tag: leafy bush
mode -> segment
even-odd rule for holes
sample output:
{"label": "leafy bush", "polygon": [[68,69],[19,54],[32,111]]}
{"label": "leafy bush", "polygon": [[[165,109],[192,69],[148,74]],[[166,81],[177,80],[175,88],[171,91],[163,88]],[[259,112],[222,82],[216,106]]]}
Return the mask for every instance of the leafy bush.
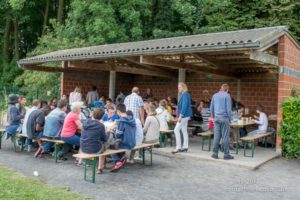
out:
{"label": "leafy bush", "polygon": [[284,101],[282,105],[282,109],[283,119],[281,123],[281,129],[278,134],[282,137],[282,148],[283,156],[287,158],[295,158],[300,159],[300,98],[290,97]]}

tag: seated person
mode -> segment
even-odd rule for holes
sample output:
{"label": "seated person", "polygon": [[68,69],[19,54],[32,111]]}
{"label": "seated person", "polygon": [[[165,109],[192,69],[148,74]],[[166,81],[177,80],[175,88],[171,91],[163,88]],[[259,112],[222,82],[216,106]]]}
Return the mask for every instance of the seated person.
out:
{"label": "seated person", "polygon": [[102,123],[108,121],[113,122],[119,119],[118,115],[116,114],[115,107],[111,106],[108,106],[107,109],[107,113],[105,113],[101,119],[101,121]]}
{"label": "seated person", "polygon": [[174,121],[174,117],[168,112],[167,108],[167,104],[166,100],[161,100],[159,104],[159,106],[156,110],[157,115],[156,116],[156,117],[158,120],[160,124],[160,131],[167,130],[169,130],[169,126],[168,123],[172,121],[173,119]]}
{"label": "seated person", "polygon": [[26,126],[28,139],[32,139],[31,140],[35,139],[37,142],[39,146],[39,147],[34,156],[36,157],[41,156],[43,152],[42,143],[40,139],[43,135],[43,129],[45,124],[45,120],[46,116],[50,113],[51,109],[50,106],[46,105],[43,108],[32,111],[29,116],[27,122]]}
{"label": "seated person", "polygon": [[[81,131],[82,127],[82,124],[80,120],[80,115],[82,103],[78,102],[74,102],[72,105],[71,112],[67,114],[67,115],[64,121],[63,127],[61,133],[61,140],[65,142],[66,143],[64,146],[63,150],[60,152],[59,153],[58,157],[63,157],[68,151],[68,149],[70,145],[74,145],[78,147],[80,147],[80,136],[76,134],[77,130],[80,129]],[[78,160],[78,164],[81,164],[81,160],[79,158]]]}
{"label": "seated person", "polygon": [[143,130],[143,132],[145,136],[144,142],[146,143],[150,142],[149,143],[157,142],[159,141],[160,131],[160,124],[158,119],[156,116],[156,109],[154,104],[153,103],[149,103],[149,105],[145,108],[147,115],[147,116]]}
{"label": "seated person", "polygon": [[[143,141],[144,137],[143,130],[141,122],[138,118],[135,118],[136,126],[136,136],[135,138],[136,142],[136,146],[139,145],[141,145]],[[133,163],[135,161],[133,161],[135,154],[136,151],[134,150],[133,149],[130,153],[129,163]],[[128,111],[127,110],[126,115],[129,116],[133,117],[133,113],[132,111]],[[139,159],[138,157],[134,159]]]}
{"label": "seated person", "polygon": [[[135,147],[136,143],[136,125],[135,118],[131,116],[127,116],[126,113],[126,106],[123,104],[119,104],[117,107],[117,112],[120,118],[118,121],[118,124],[115,132],[114,139],[118,141],[119,141],[119,143],[118,148],[123,149],[131,149]],[[119,154],[113,154],[112,157],[115,163],[115,164],[111,170],[111,172],[114,172],[118,170],[126,161],[126,157],[124,156],[124,152]]]}
{"label": "seated person", "polygon": [[209,130],[209,120],[210,122],[209,118],[211,117],[211,112],[209,106],[208,108],[209,104],[206,102],[202,103],[204,104],[202,109],[201,110],[201,115],[203,123],[202,123],[201,127],[204,132]]}
{"label": "seated person", "polygon": [[248,133],[248,135],[252,136],[265,133],[267,132],[268,124],[268,119],[266,114],[264,113],[264,109],[262,105],[258,105],[256,109],[256,111],[259,115],[259,117],[255,116],[254,117],[254,122],[259,125],[258,128],[258,129]]}
{"label": "seated person", "polygon": [[16,103],[18,103],[19,96],[15,94],[10,94],[8,98],[9,98],[9,104],[7,114],[7,120],[8,124],[5,129],[5,130],[7,134],[7,139],[11,136],[16,134],[16,133],[19,128],[21,123],[21,119],[24,118],[24,115],[22,115],[16,105]]}
{"label": "seated person", "polygon": [[[93,154],[102,153],[106,150],[103,147],[104,143],[108,140],[108,136],[105,131],[104,125],[103,124],[99,122],[104,113],[103,109],[98,108],[93,111],[93,114],[92,119],[87,119],[82,121],[83,126],[82,129],[80,140],[80,147],[82,152],[88,154]],[[97,171],[97,175],[103,172],[105,158],[100,157]]]}
{"label": "seated person", "polygon": [[115,107],[115,106],[112,99],[111,98],[107,98],[109,99],[106,99],[105,105],[105,109],[108,109],[108,107]]}
{"label": "seated person", "polygon": [[[245,107],[242,103],[238,102],[237,107],[238,105],[238,119],[241,120],[245,114]],[[240,137],[243,137],[247,135],[247,132],[246,127],[242,127],[244,128],[239,128]]]}
{"label": "seated person", "polygon": [[[55,109],[50,112],[46,119],[43,134],[44,137],[48,137],[54,139],[60,139],[60,136],[65,118],[68,105],[68,102],[65,100],[60,100],[59,102],[58,100],[57,106]],[[51,142],[44,142],[43,145],[43,151],[48,153],[53,145],[53,143]]]}

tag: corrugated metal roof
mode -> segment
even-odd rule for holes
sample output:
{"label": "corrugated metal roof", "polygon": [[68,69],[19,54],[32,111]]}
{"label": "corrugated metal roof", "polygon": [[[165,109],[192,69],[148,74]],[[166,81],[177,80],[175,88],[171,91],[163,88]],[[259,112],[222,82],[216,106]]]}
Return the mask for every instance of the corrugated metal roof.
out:
{"label": "corrugated metal roof", "polygon": [[41,63],[56,61],[63,61],[80,60],[126,56],[145,55],[154,55],[174,53],[203,52],[226,49],[230,50],[248,48],[259,49],[272,42],[279,37],[287,32],[288,30],[286,26],[277,26],[275,27],[259,28],[255,29],[234,31],[204,34],[167,38],[143,41],[103,45],[80,48],[69,49],[61,50],[33,57],[20,60],[18,63],[21,65]]}

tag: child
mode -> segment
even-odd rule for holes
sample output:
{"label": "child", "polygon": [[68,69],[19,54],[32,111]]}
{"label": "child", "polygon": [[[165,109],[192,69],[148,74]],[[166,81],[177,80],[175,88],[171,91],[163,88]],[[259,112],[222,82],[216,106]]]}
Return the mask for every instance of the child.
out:
{"label": "child", "polygon": [[[102,147],[107,140],[109,135],[106,134],[104,125],[98,121],[102,118],[103,114],[104,116],[104,111],[99,108],[98,108],[93,111],[93,117],[94,118],[90,119],[83,120],[83,128],[81,134],[80,143],[81,151],[88,154],[103,153],[106,149]],[[103,173],[104,163],[105,159],[102,159],[100,156],[99,161],[98,168],[96,173],[99,174]]]}
{"label": "child", "polygon": [[[115,140],[120,141],[118,147],[118,148],[123,149],[131,149],[135,147],[136,143],[136,123],[134,117],[126,115],[126,106],[123,104],[119,104],[117,107],[117,114],[118,114],[120,118],[115,132]],[[113,154],[112,157],[115,163],[115,164],[111,170],[111,172],[116,172],[119,168],[123,166],[123,165],[126,161],[126,158],[123,153],[120,154]]]}
{"label": "child", "polygon": [[259,125],[257,130],[251,131],[253,132],[251,132],[247,134],[253,136],[255,135],[262,134],[266,132],[268,127],[268,120],[267,116],[264,112],[264,109],[262,105],[258,105],[256,109],[256,111],[259,115],[259,117],[255,116],[254,117],[254,122]]}

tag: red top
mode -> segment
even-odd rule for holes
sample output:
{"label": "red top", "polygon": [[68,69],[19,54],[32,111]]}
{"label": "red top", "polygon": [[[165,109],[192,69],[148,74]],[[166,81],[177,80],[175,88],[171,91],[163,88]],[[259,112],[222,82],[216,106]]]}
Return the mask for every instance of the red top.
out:
{"label": "red top", "polygon": [[64,122],[61,134],[61,137],[65,137],[68,138],[74,136],[76,132],[78,127],[77,126],[76,121],[80,120],[79,119],[79,114],[78,114],[74,112],[70,112],[66,117]]}

